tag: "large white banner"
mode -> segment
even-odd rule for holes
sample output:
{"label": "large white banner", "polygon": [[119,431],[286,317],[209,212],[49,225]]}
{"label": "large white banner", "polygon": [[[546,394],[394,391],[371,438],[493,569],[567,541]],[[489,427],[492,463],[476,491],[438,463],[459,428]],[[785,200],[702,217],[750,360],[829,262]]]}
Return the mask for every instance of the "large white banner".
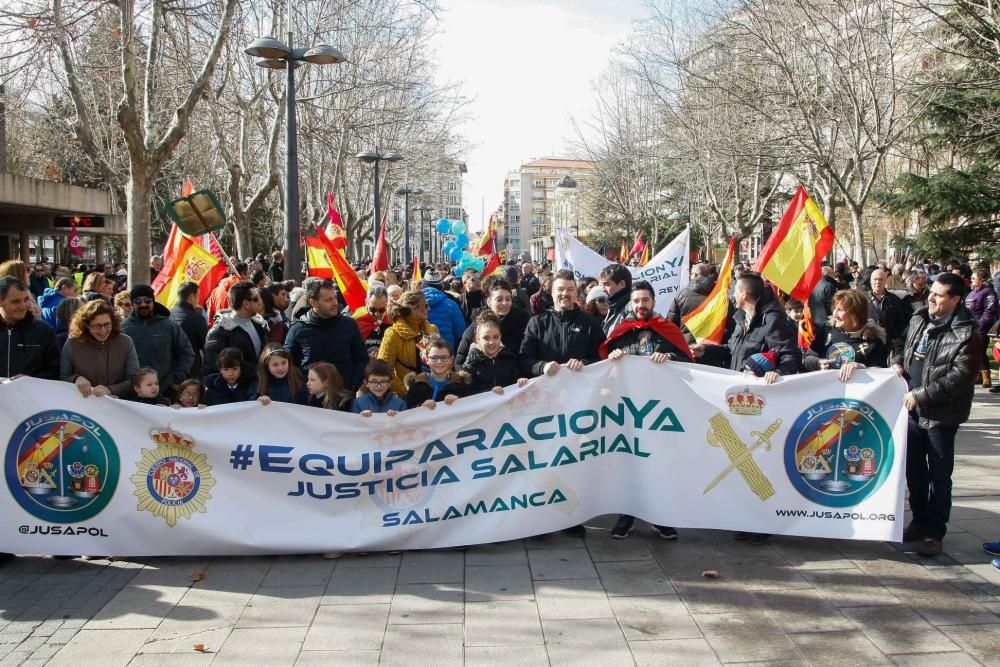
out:
{"label": "large white banner", "polygon": [[[656,310],[661,313],[666,313],[677,292],[688,284],[690,272],[689,268],[690,254],[689,245],[690,231],[687,227],[662,249],[643,267],[629,267],[633,280],[648,280],[656,290]],[[578,278],[588,276],[596,278],[605,267],[612,263],[607,258],[592,250],[574,237],[565,229],[556,229],[555,244],[556,269],[572,269]]]}
{"label": "large white banner", "polygon": [[508,540],[560,530],[603,514],[626,513],[663,525],[840,538],[899,540],[902,532],[906,415],[900,406],[905,384],[889,370],[862,371],[845,386],[832,371],[785,378],[773,385],[722,369],[629,357],[533,380],[527,387],[461,399],[453,405],[368,418],[293,405],[248,403],[204,409],[177,410],[105,398],[83,398],[71,384],[25,378],[0,385],[0,435],[5,445],[6,490],[0,493],[0,552],[140,556],[290,553],[442,547]]}

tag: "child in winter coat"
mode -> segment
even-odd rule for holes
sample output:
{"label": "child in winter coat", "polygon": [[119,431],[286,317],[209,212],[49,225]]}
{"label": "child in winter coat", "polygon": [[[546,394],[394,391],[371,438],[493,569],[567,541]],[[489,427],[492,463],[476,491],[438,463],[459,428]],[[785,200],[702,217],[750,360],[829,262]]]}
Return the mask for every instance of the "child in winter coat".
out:
{"label": "child in winter coat", "polygon": [[309,395],[306,404],[312,407],[342,411],[350,411],[352,397],[351,392],[345,389],[342,376],[334,365],[326,362],[317,362],[309,367],[306,386]]}
{"label": "child in winter coat", "polygon": [[443,401],[449,406],[462,397],[471,395],[471,377],[468,373],[453,370],[454,357],[450,343],[441,338],[434,338],[428,344],[422,361],[430,368],[430,372],[410,373],[406,376],[404,382],[408,389],[405,401],[409,408],[421,406],[431,409],[435,409],[437,401]]}
{"label": "child in winter coat", "polygon": [[394,373],[393,368],[386,361],[375,359],[368,363],[364,372],[364,382],[361,389],[361,395],[354,399],[351,406],[351,411],[368,418],[375,413],[384,413],[390,416],[394,416],[399,412],[407,409],[406,403],[389,389]]}
{"label": "child in winter coat", "polygon": [[242,370],[242,352],[237,348],[224,348],[217,358],[218,373],[213,373],[205,377],[205,391],[202,403],[208,406],[229,404],[239,402],[251,401],[256,398],[255,387],[255,380]]}
{"label": "child in winter coat", "polygon": [[476,394],[491,391],[502,395],[504,387],[517,383],[521,388],[527,384],[527,378],[520,377],[520,367],[517,355],[503,345],[501,338],[501,325],[499,317],[491,310],[485,310],[476,317],[474,324],[475,328],[474,341],[470,346],[462,370],[471,376],[471,393]]}
{"label": "child in winter coat", "polygon": [[300,370],[294,366],[290,353],[282,346],[274,343],[266,345],[262,352],[258,366],[257,375],[258,384],[257,389],[258,401],[265,406],[273,401],[298,404],[305,404],[308,398],[308,392]]}
{"label": "child in winter coat", "polygon": [[160,393],[157,370],[149,367],[141,367],[133,374],[132,381],[132,387],[134,395],[130,400],[150,405],[169,406],[170,404],[169,400],[161,396]]}

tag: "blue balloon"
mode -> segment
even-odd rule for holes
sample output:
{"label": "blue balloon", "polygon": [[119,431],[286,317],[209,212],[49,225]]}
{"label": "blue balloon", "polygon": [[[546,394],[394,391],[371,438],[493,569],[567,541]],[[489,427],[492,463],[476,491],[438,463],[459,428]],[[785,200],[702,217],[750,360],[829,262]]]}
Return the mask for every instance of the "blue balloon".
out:
{"label": "blue balloon", "polygon": [[436,229],[439,234],[448,234],[452,226],[451,222],[446,218],[442,218],[437,221],[436,225]]}
{"label": "blue balloon", "polygon": [[464,269],[460,266],[456,266],[453,272],[456,277],[461,277],[461,276],[464,271]]}
{"label": "blue balloon", "polygon": [[449,259],[453,261],[457,261],[461,258],[463,253],[462,249],[456,247],[452,248],[448,254]]}
{"label": "blue balloon", "polygon": [[448,241],[443,245],[442,250],[443,254],[448,255],[452,249],[456,247],[453,241]]}
{"label": "blue balloon", "polygon": [[481,272],[485,268],[486,262],[485,258],[481,257],[478,257],[473,260],[472,266],[478,271]]}
{"label": "blue balloon", "polygon": [[464,222],[460,220],[457,220],[452,223],[451,228],[451,232],[457,236],[465,234],[466,230],[466,226]]}
{"label": "blue balloon", "polygon": [[458,234],[455,239],[455,245],[460,248],[464,249],[468,247],[469,243],[469,238],[464,234]]}

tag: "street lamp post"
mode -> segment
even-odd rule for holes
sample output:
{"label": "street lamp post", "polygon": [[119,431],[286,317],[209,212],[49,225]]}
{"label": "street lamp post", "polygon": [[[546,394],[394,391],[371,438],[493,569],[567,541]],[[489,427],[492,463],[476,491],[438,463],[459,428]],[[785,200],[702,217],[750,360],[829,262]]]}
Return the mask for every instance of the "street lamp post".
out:
{"label": "street lamp post", "polygon": [[420,215],[419,242],[419,248],[418,255],[422,263],[424,260],[424,253],[425,237],[425,226],[426,224],[425,213],[431,210],[428,206],[423,205],[415,208],[414,210],[419,211]]}
{"label": "street lamp post", "polygon": [[342,63],[346,61],[345,56],[335,47],[323,44],[307,49],[293,48],[292,13],[292,0],[288,0],[288,22],[287,45],[272,36],[259,37],[244,52],[250,56],[262,58],[257,64],[265,68],[278,70],[287,69],[286,84],[286,138],[284,246],[284,275],[292,280],[300,277],[302,268],[299,241],[299,206],[297,150],[297,123],[295,103],[295,70],[300,62],[321,65]]}
{"label": "street lamp post", "polygon": [[418,195],[423,194],[423,189],[419,187],[415,187],[408,185],[403,185],[396,189],[395,194],[404,196],[404,242],[403,255],[405,263],[412,263],[412,257],[410,251],[410,240],[409,211],[408,198],[410,194]]}
{"label": "street lamp post", "polygon": [[382,153],[378,149],[359,152],[356,157],[360,161],[366,164],[370,164],[374,163],[374,206],[373,235],[372,239],[373,245],[377,244],[378,240],[381,222],[380,211],[379,172],[379,162],[384,161],[391,163],[397,162],[404,159],[402,154],[397,150],[392,150]]}

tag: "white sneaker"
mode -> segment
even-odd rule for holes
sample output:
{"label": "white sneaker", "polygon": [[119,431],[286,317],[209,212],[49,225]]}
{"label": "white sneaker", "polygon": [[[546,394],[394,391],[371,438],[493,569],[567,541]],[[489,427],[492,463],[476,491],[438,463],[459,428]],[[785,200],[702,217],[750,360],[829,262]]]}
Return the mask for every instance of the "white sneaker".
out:
{"label": "white sneaker", "polygon": [[337,552],[328,552],[323,554],[323,558],[332,560],[341,558],[343,556],[343,552]]}

